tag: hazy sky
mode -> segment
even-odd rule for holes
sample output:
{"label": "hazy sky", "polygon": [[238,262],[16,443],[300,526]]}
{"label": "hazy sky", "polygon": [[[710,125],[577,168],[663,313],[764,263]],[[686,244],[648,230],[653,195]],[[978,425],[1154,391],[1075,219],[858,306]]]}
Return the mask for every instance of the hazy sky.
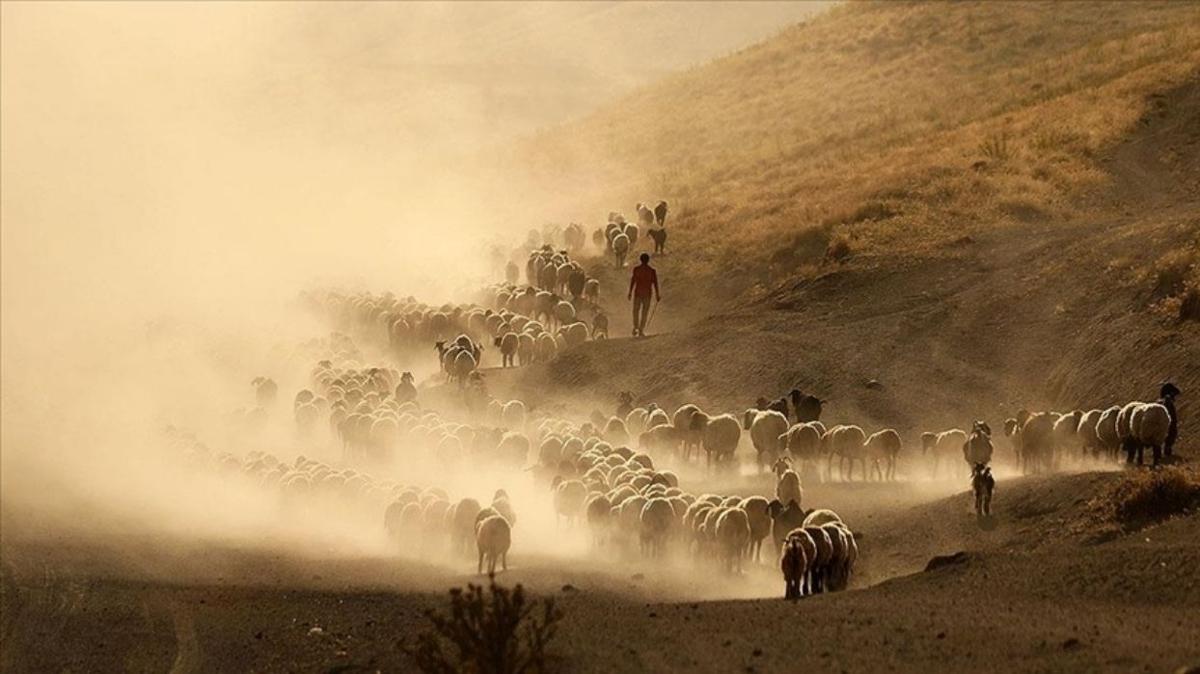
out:
{"label": "hazy sky", "polygon": [[3,286],[5,354],[13,337],[70,315],[73,325],[131,324],[164,310],[184,308],[194,314],[227,313],[232,298],[273,302],[313,280],[358,278],[401,291],[420,280],[431,294],[448,291],[441,270],[503,222],[519,219],[497,210],[500,196],[510,204],[521,189],[475,171],[472,152],[503,147],[510,138],[610,103],[630,88],[764,37],[820,6],[774,3],[385,4],[381,3],[4,3],[2,7],[2,166]]}

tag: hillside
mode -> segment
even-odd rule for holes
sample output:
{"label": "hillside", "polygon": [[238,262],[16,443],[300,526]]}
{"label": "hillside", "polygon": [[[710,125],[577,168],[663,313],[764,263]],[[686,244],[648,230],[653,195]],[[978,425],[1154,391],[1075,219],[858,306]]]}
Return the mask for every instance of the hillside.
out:
{"label": "hillside", "polygon": [[[911,6],[891,4],[843,6],[756,47],[677,77],[612,109],[532,142],[530,152],[559,162],[566,180],[595,186],[594,196],[623,206],[649,194],[672,202],[669,255],[658,260],[667,295],[651,340],[588,344],[522,376],[517,388],[536,399],[570,389],[606,406],[619,389],[668,406],[689,400],[732,410],[798,385],[832,400],[829,419],[917,431],[1009,416],[1021,407],[1086,408],[1155,395],[1159,381],[1169,378],[1194,391],[1200,378],[1200,237],[1200,6],[1180,4],[1036,4]],[[626,309],[619,289],[609,296],[617,335],[626,334]],[[593,267],[609,287],[623,288],[625,274],[598,260]],[[632,161],[628,148],[653,148],[654,162]],[[1200,412],[1195,395],[1180,399],[1184,419]],[[669,100],[688,100],[668,116],[654,114]]]}
{"label": "hillside", "polygon": [[924,248],[985,227],[1073,216],[1083,195],[1109,184],[1096,156],[1126,135],[1155,103],[1148,96],[1180,84],[1200,65],[1200,6],[1189,3],[958,3],[952,4],[848,3],[792,28],[773,39],[651,86],[581,121],[541,134],[522,149],[536,183],[549,187],[548,218],[574,217],[594,224],[598,214],[651,198],[666,198],[674,204],[675,251],[689,259],[688,270],[700,277],[715,268],[740,272],[739,286],[776,280],[822,258],[829,238],[845,239],[851,251]]}

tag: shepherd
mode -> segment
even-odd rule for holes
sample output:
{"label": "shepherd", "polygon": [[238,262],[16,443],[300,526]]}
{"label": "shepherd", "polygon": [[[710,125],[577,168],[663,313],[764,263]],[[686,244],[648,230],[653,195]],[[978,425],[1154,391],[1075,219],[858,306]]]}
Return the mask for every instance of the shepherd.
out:
{"label": "shepherd", "polygon": [[633,330],[633,337],[645,337],[645,329],[650,309],[650,301],[653,294],[656,303],[661,301],[660,293],[656,270],[649,265],[650,257],[649,253],[642,253],[639,258],[641,263],[633,269],[628,293],[628,299],[632,300]]}

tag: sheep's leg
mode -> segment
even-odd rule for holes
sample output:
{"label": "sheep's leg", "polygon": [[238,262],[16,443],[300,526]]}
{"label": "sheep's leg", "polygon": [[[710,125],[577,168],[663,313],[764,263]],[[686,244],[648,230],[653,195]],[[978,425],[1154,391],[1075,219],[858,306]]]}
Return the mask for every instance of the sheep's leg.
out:
{"label": "sheep's leg", "polygon": [[484,555],[483,551],[480,551],[478,557],[477,574],[483,574],[483,569]]}
{"label": "sheep's leg", "polygon": [[1158,466],[1162,457],[1162,453],[1161,446],[1155,443],[1152,447],[1152,465],[1156,467]]}
{"label": "sheep's leg", "polygon": [[507,551],[506,551],[501,555],[502,569],[506,571],[507,569]]}

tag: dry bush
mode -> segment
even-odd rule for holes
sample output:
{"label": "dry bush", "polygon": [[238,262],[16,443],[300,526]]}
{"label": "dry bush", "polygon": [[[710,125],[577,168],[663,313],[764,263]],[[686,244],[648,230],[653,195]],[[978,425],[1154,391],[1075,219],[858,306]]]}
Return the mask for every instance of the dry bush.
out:
{"label": "dry bush", "polygon": [[1007,134],[991,134],[982,141],[978,148],[979,152],[985,157],[990,160],[997,161],[1005,161],[1011,158],[1011,153]]}
{"label": "dry bush", "polygon": [[1178,316],[1179,320],[1184,321],[1200,321],[1200,279],[1193,279],[1188,285],[1179,299]]}
{"label": "dry bush", "polygon": [[[563,615],[550,598],[538,604],[529,601],[519,583],[511,590],[498,585],[492,576],[486,594],[482,586],[469,584],[466,590],[455,588],[450,591],[450,611],[447,616],[431,610],[426,613],[434,630],[419,635],[413,647],[405,647],[405,652],[414,659],[421,671],[442,674],[469,672],[480,674],[510,674],[547,671],[546,648],[556,631],[556,625]],[[448,652],[445,647],[447,643],[453,648]]]}
{"label": "dry bush", "polygon": [[848,236],[845,233],[834,236],[829,243],[826,252],[826,259],[832,261],[841,262],[849,258],[852,253],[852,247]]}
{"label": "dry bush", "polygon": [[1170,251],[1158,259],[1153,265],[1151,272],[1155,283],[1153,291],[1154,297],[1158,298],[1175,296],[1181,294],[1185,289],[1189,274],[1195,263],[1197,255],[1195,250],[1187,248]]}
{"label": "dry bush", "polygon": [[1136,529],[1189,511],[1200,506],[1200,476],[1195,469],[1173,466],[1158,470],[1142,470],[1131,472],[1112,487],[1108,493],[1093,501],[1093,506],[1107,519],[1114,520],[1126,528]]}

